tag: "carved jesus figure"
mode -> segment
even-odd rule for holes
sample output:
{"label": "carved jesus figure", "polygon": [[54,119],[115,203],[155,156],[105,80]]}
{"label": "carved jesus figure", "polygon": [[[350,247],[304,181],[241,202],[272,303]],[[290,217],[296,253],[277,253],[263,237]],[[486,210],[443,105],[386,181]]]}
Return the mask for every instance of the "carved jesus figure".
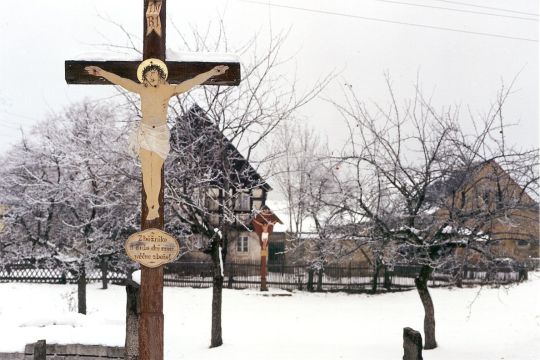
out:
{"label": "carved jesus figure", "polygon": [[158,59],[147,59],[139,65],[137,75],[140,83],[124,78],[95,66],[89,66],[85,68],[87,73],[96,76],[101,76],[114,84],[118,85],[131,92],[139,94],[141,101],[142,120],[137,130],[131,135],[130,142],[139,156],[142,168],[143,184],[147,197],[146,204],[148,208],[147,220],[151,220],[159,217],[159,194],[161,186],[161,169],[170,149],[169,141],[170,133],[167,124],[167,116],[168,104],[171,97],[188,91],[195,86],[203,83],[212,77],[223,74],[227,71],[228,67],[224,65],[217,66],[207,72],[198,75],[177,85],[171,85],[166,80],[168,73],[165,63]]}

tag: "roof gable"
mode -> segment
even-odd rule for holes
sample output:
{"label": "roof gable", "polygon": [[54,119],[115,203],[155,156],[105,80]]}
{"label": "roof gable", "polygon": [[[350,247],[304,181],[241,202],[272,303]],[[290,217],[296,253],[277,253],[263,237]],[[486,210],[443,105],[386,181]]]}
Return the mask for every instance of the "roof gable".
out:
{"label": "roof gable", "polygon": [[[212,177],[217,185],[224,182],[224,177],[228,176],[231,184],[246,189],[259,187],[267,191],[273,190],[270,186],[252,166],[224,134],[220,130],[216,124],[201,107],[195,104],[182,116],[176,118],[176,122],[171,130],[171,148],[172,152],[191,154],[191,161],[193,166],[198,166],[204,163],[212,173]],[[228,174],[224,174],[223,167],[225,161]]]}

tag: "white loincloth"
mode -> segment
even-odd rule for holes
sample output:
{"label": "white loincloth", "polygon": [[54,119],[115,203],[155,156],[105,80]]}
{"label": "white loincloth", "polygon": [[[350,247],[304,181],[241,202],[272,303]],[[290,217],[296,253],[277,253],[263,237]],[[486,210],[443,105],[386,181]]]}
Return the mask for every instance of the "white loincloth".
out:
{"label": "white loincloth", "polygon": [[145,124],[141,122],[138,129],[137,129],[130,135],[129,142],[129,148],[134,155],[138,155],[141,148],[154,152],[163,159],[165,160],[170,150],[170,132],[168,127],[166,124],[158,126],[159,125],[154,126]]}

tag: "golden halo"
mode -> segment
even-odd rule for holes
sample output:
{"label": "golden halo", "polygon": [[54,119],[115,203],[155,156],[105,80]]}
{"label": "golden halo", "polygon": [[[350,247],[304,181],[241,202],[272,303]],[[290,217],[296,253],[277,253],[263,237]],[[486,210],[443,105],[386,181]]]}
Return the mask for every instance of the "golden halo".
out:
{"label": "golden halo", "polygon": [[162,61],[158,59],[154,58],[149,58],[140,63],[137,70],[137,77],[140,82],[143,83],[143,71],[147,66],[151,65],[155,65],[161,68],[163,71],[165,75],[165,79],[167,79],[168,75],[168,70],[166,64]]}

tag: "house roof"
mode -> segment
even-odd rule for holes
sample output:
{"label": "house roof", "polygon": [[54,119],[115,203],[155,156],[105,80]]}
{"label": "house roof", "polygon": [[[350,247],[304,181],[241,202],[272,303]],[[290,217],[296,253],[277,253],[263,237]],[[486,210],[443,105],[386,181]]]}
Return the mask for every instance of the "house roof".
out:
{"label": "house roof", "polygon": [[[483,181],[488,180],[493,180],[493,176],[503,180],[508,183],[507,184],[515,189],[524,190],[494,159],[476,162],[462,168],[453,171],[446,179],[433,183],[429,188],[427,194],[428,198],[435,198],[441,195],[446,197],[462,191],[467,192],[474,188]],[[530,203],[536,203],[525,190],[523,191],[524,201]]]}
{"label": "house roof", "polygon": [[269,192],[273,189],[252,166],[248,160],[244,157],[232,143],[220,130],[216,124],[202,108],[195,104],[190,108],[186,114],[176,118],[176,122],[171,130],[171,135],[172,151],[190,151],[200,154],[205,153],[217,156],[221,153],[226,155],[214,162],[209,161],[209,166],[213,168],[214,172],[213,177],[217,183],[223,181],[223,172],[218,165],[221,164],[224,158],[231,163],[230,169],[234,170],[229,173],[230,181],[234,184],[241,184],[243,188],[254,188],[259,187]]}
{"label": "house roof", "polygon": [[280,218],[276,215],[276,213],[271,210],[268,206],[264,205],[261,209],[257,211],[255,218],[253,221],[258,221],[262,223],[283,224],[283,223]]}

